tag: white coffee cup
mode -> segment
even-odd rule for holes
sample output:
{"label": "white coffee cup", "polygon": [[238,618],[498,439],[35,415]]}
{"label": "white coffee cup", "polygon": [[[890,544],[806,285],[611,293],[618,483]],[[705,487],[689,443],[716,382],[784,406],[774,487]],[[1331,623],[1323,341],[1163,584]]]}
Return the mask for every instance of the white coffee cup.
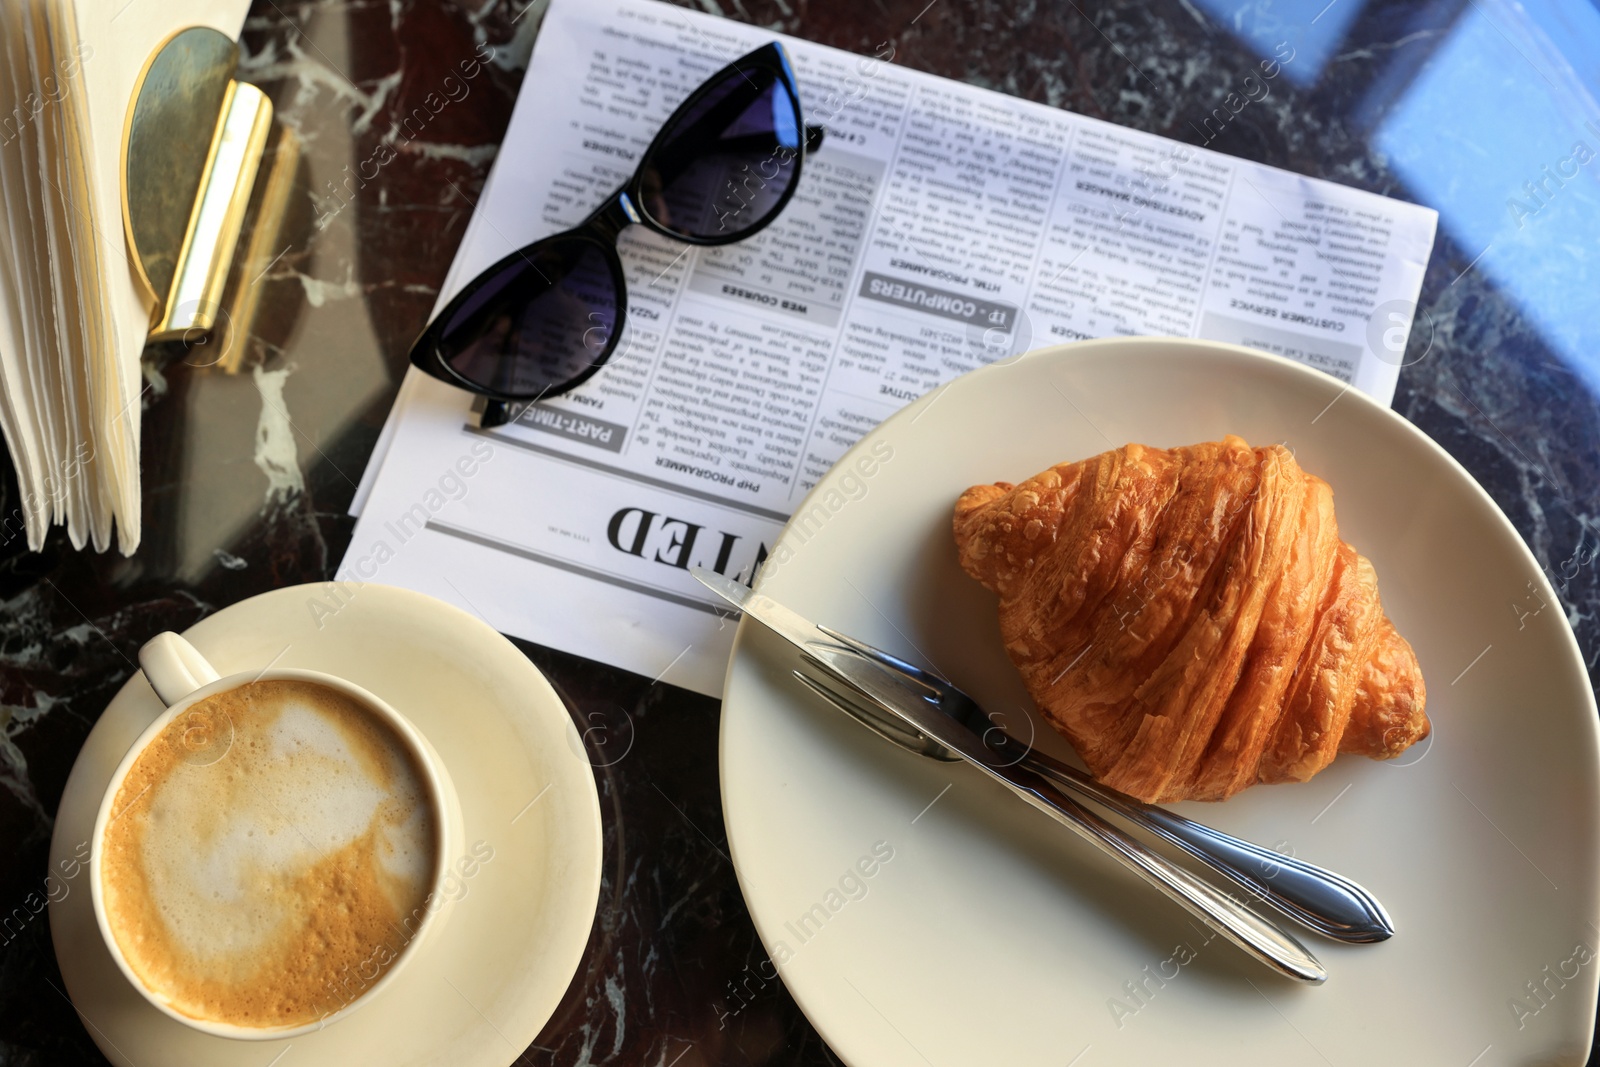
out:
{"label": "white coffee cup", "polygon": [[[91,898],[96,921],[111,956],[131,984],[158,1010],[188,1026],[216,1037],[251,1040],[272,1040],[292,1037],[325,1027],[353,1012],[394,980],[416,953],[420,945],[440,927],[454,895],[442,891],[463,837],[461,810],[455,788],[438,753],[414,726],[384,701],[351,682],[317,671],[283,668],[248,671],[222,677],[186,639],[168,631],[146,642],[139,654],[142,671],[166,709],[143,731],[112,775],[95,819],[90,867]],[[102,879],[105,835],[121,785],[145,750],[167,727],[202,700],[247,684],[277,680],[312,683],[345,696],[385,723],[413,759],[425,788],[437,847],[422,919],[395,958],[374,981],[354,992],[342,1006],[314,1021],[289,1026],[257,1027],[194,1017],[177,1010],[160,991],[149,988],[136,974],[120,948],[107,913]]]}

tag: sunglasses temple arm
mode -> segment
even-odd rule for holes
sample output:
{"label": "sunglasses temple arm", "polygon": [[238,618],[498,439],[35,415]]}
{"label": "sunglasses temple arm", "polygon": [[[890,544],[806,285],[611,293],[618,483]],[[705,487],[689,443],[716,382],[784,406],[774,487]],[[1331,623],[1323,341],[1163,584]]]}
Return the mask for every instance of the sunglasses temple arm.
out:
{"label": "sunglasses temple arm", "polygon": [[825,128],[821,126],[807,126],[805,130],[806,135],[805,148],[806,154],[812,154],[818,151],[822,145],[825,133]]}
{"label": "sunglasses temple arm", "polygon": [[480,419],[480,429],[489,429],[504,425],[512,421],[525,405],[513,402],[488,399]]}

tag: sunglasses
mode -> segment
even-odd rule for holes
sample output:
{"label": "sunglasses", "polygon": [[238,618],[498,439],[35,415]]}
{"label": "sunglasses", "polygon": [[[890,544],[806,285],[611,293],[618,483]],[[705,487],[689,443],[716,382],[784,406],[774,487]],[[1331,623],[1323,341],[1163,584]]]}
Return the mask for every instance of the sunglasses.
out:
{"label": "sunglasses", "polygon": [[798,183],[804,154],[821,146],[823,129],[804,127],[797,88],[786,51],[775,41],[731,63],[695,90],[669,117],[626,184],[576,228],[531,243],[478,274],[429,324],[411,348],[411,363],[433,376],[491,399],[481,424],[487,427],[507,422],[510,402],[525,402],[569,392],[594,375],[614,354],[625,319],[628,295],[616,240],[623,229],[635,223],[691,245],[718,246],[748,238],[768,225],[788,203]]}

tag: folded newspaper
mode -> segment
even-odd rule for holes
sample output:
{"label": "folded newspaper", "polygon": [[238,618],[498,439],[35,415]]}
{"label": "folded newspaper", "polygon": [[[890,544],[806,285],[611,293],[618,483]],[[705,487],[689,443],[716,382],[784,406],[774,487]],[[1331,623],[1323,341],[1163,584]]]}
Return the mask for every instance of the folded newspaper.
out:
{"label": "folded newspaper", "polygon": [[[634,227],[621,239],[631,309],[614,361],[575,392],[530,406],[511,426],[480,430],[470,395],[413,371],[404,384],[356,499],[359,521],[338,577],[413,587],[477,613],[500,631],[713,695],[719,693],[732,633],[687,570],[697,564],[748,580],[800,499],[856,440],[898,408],[965,371],[1047,343],[1124,334],[1195,336],[1249,345],[1310,364],[1390,403],[1437,221],[1433,211],[898,67],[889,43],[862,57],[787,37],[808,121],[829,129],[783,216],[752,240],[716,248],[689,248]],[[478,272],[523,244],[574,225],[623,182],[666,115],[702,80],[773,33],[646,0],[552,0],[500,154],[439,298],[440,307]]]}

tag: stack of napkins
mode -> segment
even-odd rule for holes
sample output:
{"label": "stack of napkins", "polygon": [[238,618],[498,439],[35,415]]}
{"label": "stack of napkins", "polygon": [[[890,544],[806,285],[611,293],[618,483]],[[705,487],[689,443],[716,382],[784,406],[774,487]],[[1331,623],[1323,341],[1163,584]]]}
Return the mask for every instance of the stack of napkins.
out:
{"label": "stack of napkins", "polygon": [[121,212],[121,141],[129,101],[146,61],[168,35],[189,25],[208,25],[236,38],[248,0],[0,0],[0,426],[17,472],[28,546],[38,550],[51,523],[65,523],[73,545],[107,549],[115,532],[119,550],[131,555],[140,541],[139,435],[142,392],[140,358],[152,310],[131,265]]}

